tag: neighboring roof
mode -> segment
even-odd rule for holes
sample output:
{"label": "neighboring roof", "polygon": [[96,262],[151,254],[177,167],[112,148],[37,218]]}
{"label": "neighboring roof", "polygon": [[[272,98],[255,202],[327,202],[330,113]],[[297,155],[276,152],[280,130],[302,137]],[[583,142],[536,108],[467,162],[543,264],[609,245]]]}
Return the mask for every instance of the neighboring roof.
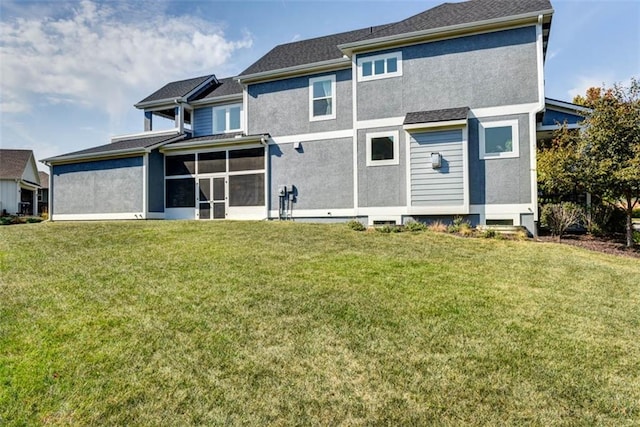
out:
{"label": "neighboring roof", "polygon": [[148,103],[148,102],[179,98],[186,96],[205,82],[215,76],[213,74],[184,80],[172,82],[169,83],[136,104]]}
{"label": "neighboring roof", "polygon": [[445,3],[396,23],[386,26],[361,40],[374,39],[427,30],[500,18],[521,15],[533,12],[552,10],[550,0],[472,0],[458,3]]}
{"label": "neighboring roof", "polygon": [[388,24],[279,45],[274,48],[242,72],[239,77],[310,64],[339,59],[343,57],[344,53],[338,46],[370,40],[374,41],[378,39],[429,30],[486,21],[496,19],[529,14],[537,12],[549,12],[553,10],[549,0],[471,0],[466,2],[454,3],[445,3],[401,21]]}
{"label": "neighboring roof", "polygon": [[38,173],[41,184],[40,186],[44,189],[48,189],[49,187],[49,174],[45,173],[47,172],[39,171]]}
{"label": "neighboring roof", "polygon": [[226,78],[222,79],[219,79],[219,84],[215,86],[212,86],[196,96],[193,100],[200,100],[211,99],[225,96],[238,95],[242,94],[243,90],[242,86],[236,81],[232,78]]}
{"label": "neighboring roof", "polygon": [[301,65],[342,58],[343,54],[337,46],[340,44],[352,42],[359,40],[374,32],[383,28],[385,26],[367,27],[367,28],[300,41],[285,44],[277,46],[270,51],[242,72],[239,76],[249,75],[279,69],[292,67]]}
{"label": "neighboring roof", "polygon": [[467,119],[470,108],[468,107],[456,108],[435,110],[415,112],[411,112],[406,115],[403,124],[405,125],[447,121]]}
{"label": "neighboring roof", "polygon": [[151,136],[134,138],[121,140],[107,144],[54,157],[48,158],[41,161],[46,162],[52,162],[66,160],[87,158],[112,154],[115,155],[122,152],[133,153],[139,152],[142,153],[148,148],[166,142],[184,139],[183,138],[187,135],[174,133],[170,134],[164,133],[165,134]]}
{"label": "neighboring roof", "polygon": [[22,177],[29,161],[33,154],[32,150],[8,149],[0,149],[0,179],[22,179]]}

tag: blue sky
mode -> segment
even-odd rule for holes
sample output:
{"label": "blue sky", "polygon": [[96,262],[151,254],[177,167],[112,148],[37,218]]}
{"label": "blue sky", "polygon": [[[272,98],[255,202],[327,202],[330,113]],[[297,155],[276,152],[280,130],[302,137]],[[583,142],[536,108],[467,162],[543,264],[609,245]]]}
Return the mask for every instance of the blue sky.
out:
{"label": "blue sky", "polygon": [[[214,73],[219,77],[235,76],[277,44],[397,21],[438,5],[443,1],[420,0],[406,1],[209,1],[201,0],[179,1],[64,1],[0,0],[0,147],[32,149],[38,159],[108,143],[111,136],[139,132],[143,130],[143,114],[132,105],[170,81]],[[545,67],[546,97],[570,101],[575,94],[583,94],[588,87],[628,82],[632,76],[640,77],[640,0],[551,0],[555,11]]]}

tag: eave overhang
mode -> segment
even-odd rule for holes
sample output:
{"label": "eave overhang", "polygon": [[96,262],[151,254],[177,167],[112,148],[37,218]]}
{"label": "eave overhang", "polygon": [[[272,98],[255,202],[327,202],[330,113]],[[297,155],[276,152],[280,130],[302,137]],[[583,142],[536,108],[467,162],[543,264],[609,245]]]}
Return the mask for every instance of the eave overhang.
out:
{"label": "eave overhang", "polygon": [[196,141],[190,140],[189,139],[184,141],[171,143],[170,146],[165,145],[164,147],[160,148],[160,152],[165,153],[182,150],[202,149],[203,148],[221,147],[248,144],[253,144],[258,143],[263,145],[267,145],[270,138],[270,134],[259,134],[255,135],[242,135],[226,138],[219,138],[211,137],[210,139],[204,138],[200,138]]}
{"label": "eave overhang", "polygon": [[508,16],[482,21],[461,24],[395,35],[373,39],[362,40],[354,42],[338,45],[338,48],[346,55],[350,57],[356,53],[418,43],[436,39],[455,37],[473,33],[486,32],[529,24],[538,24],[538,16],[544,16],[543,23],[549,23],[554,9],[534,12],[513,16]]}
{"label": "eave overhang", "polygon": [[209,77],[189,92],[181,96],[167,98],[137,103],[133,106],[139,109],[160,109],[183,103],[188,103],[190,98],[202,91],[212,84],[220,84],[214,74]]}
{"label": "eave overhang", "polygon": [[295,66],[245,75],[241,75],[233,78],[241,84],[253,83],[261,81],[282,79],[295,76],[350,68],[351,66],[351,59],[347,57],[334,59],[308,64],[303,64]]}
{"label": "eave overhang", "polygon": [[188,103],[192,106],[201,106],[205,105],[226,103],[232,101],[242,101],[243,97],[242,93],[237,94],[228,95],[203,99],[195,100]]}

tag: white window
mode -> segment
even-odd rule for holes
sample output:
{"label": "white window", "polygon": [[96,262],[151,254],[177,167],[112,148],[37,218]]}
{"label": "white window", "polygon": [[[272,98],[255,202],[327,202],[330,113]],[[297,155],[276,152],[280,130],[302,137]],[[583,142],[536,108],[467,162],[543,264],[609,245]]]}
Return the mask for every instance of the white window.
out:
{"label": "white window", "polygon": [[362,58],[358,58],[357,62],[358,74],[358,81],[365,81],[400,76],[402,75],[402,52],[395,52],[393,53],[373,56],[369,56]]}
{"label": "white window", "polygon": [[506,121],[488,122],[480,123],[479,135],[480,143],[479,151],[480,159],[505,158],[511,158],[519,156],[518,120],[508,120]]}
{"label": "white window", "polygon": [[366,162],[367,166],[374,166],[395,165],[399,164],[399,135],[398,131],[391,131],[389,132],[385,132],[371,133],[366,135]]}
{"label": "white window", "polygon": [[212,111],[213,116],[212,119],[212,130],[214,134],[224,133],[238,131],[242,131],[242,104],[234,104],[218,107],[214,107]]}
{"label": "white window", "polygon": [[321,77],[309,78],[309,107],[310,121],[327,120],[336,118],[336,99],[335,95],[336,91],[336,80],[335,75],[330,75]]}

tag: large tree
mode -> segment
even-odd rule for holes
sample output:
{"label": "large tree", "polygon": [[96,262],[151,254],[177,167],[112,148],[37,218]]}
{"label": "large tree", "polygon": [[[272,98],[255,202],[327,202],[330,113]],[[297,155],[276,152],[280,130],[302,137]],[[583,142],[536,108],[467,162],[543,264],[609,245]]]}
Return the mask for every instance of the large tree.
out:
{"label": "large tree", "polygon": [[583,130],[579,132],[571,132],[565,125],[556,133],[550,146],[542,148],[539,154],[539,177],[542,188],[565,191],[571,186],[585,190],[614,202],[621,202],[627,215],[626,228],[626,242],[629,247],[633,245],[633,231],[632,216],[634,207],[640,202],[640,81],[633,77],[628,86],[617,84],[610,88],[590,88],[585,96],[573,100],[589,108],[584,114]]}

